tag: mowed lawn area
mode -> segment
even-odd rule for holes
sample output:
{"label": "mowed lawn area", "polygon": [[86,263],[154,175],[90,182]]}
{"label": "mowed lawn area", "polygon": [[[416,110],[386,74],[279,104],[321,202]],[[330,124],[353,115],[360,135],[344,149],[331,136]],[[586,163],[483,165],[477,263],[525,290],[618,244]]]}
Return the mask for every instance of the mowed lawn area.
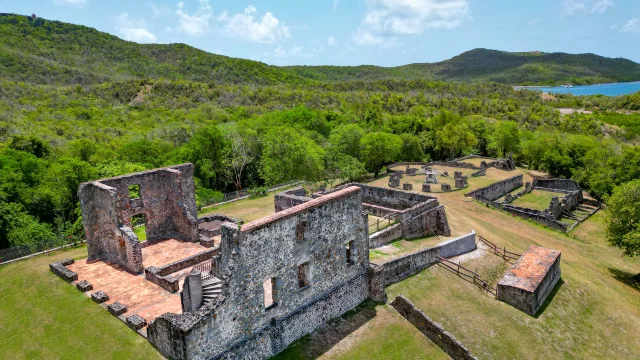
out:
{"label": "mowed lawn area", "polygon": [[533,189],[534,190],[514,200],[512,204],[516,206],[528,208],[536,210],[544,210],[548,208],[552,198],[557,197],[561,200],[566,194]]}
{"label": "mowed lawn area", "polygon": [[0,266],[0,346],[0,359],[163,359],[158,352],[143,338],[131,330],[123,323],[76,289],[51,273],[47,264],[66,258],[82,258],[87,256],[86,247],[82,247],[57,253],[50,256],[45,255],[7,265]]}

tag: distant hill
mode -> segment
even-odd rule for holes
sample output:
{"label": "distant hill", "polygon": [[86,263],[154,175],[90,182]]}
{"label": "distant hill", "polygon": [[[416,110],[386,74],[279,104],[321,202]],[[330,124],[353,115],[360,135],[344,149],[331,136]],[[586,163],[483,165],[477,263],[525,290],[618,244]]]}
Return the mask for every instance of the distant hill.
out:
{"label": "distant hill", "polygon": [[85,84],[146,78],[165,78],[175,80],[188,80],[208,83],[285,84],[304,84],[319,81],[338,81],[396,79],[419,79],[453,81],[486,81],[510,84],[536,84],[620,82],[640,80],[640,64],[621,58],[613,59],[591,54],[543,53],[539,52],[517,53],[483,49],[471,50],[445,61],[434,63],[418,63],[395,67],[363,66],[297,66],[277,67],[254,61],[233,58],[209,53],[184,44],[139,44],[122,40],[117,37],[88,27],[12,14],[0,14],[0,78],[42,84]]}

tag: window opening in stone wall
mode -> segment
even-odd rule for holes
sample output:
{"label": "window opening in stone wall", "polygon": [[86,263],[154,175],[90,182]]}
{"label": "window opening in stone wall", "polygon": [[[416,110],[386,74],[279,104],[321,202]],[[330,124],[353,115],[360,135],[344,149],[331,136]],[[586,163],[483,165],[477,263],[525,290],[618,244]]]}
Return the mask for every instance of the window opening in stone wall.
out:
{"label": "window opening in stone wall", "polygon": [[299,265],[298,268],[298,276],[299,288],[304,288],[308,286],[309,286],[310,282],[309,281],[309,264],[310,263],[306,262],[304,263]]}
{"label": "window opening in stone wall", "polygon": [[355,263],[355,254],[356,256],[355,249],[355,245],[354,241],[350,241],[345,244],[346,257],[346,261],[347,265],[351,265]]}
{"label": "window opening in stone wall", "polygon": [[307,226],[307,221],[303,220],[298,223],[296,227],[296,238],[298,242],[305,240],[305,233]]}
{"label": "window opening in stone wall", "polygon": [[137,236],[139,241],[146,241],[147,237],[146,231],[147,219],[145,214],[137,214],[131,217],[131,225],[134,232]]}
{"label": "window opening in stone wall", "polygon": [[268,309],[278,305],[279,301],[279,294],[280,282],[277,278],[273,277],[273,278],[266,279],[263,283],[264,299],[264,305],[265,309]]}
{"label": "window opening in stone wall", "polygon": [[129,185],[128,189],[129,193],[129,197],[131,200],[140,198],[140,185],[138,184],[131,184],[133,185]]}

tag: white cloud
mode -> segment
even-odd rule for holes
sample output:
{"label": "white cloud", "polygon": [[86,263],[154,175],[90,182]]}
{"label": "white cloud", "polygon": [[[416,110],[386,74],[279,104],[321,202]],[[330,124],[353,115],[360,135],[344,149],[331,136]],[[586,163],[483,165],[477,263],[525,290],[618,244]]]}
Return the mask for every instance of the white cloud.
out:
{"label": "white cloud", "polygon": [[156,36],[147,29],[144,21],[140,19],[131,19],[127,13],[121,13],[116,19],[116,25],[115,27],[118,32],[123,35],[124,39],[128,41],[132,41],[140,43],[149,43],[156,42],[157,40]]}
{"label": "white cloud", "polygon": [[601,14],[605,12],[615,4],[613,0],[563,0],[562,6],[564,14],[568,16],[587,13],[596,14]]}
{"label": "white cloud", "polygon": [[61,5],[68,5],[81,7],[87,4],[87,1],[85,0],[56,0],[55,3]]}
{"label": "white cloud", "polygon": [[353,39],[356,44],[365,45],[390,44],[395,37],[401,36],[421,34],[426,30],[432,28],[439,28],[450,29],[458,26],[470,18],[470,9],[468,0],[366,0],[367,6],[367,11],[362,22],[362,27],[354,34]]}
{"label": "white cloud", "polygon": [[210,22],[213,12],[208,0],[199,0],[199,5],[195,14],[191,15],[184,12],[184,3],[180,2],[176,5],[177,7],[176,14],[179,20],[179,25],[177,29],[179,31],[192,36],[201,36],[205,34],[209,31]]}
{"label": "white cloud", "polygon": [[593,5],[591,9],[591,13],[603,13],[609,8],[615,5],[613,0],[597,0]]}
{"label": "white cloud", "polygon": [[337,43],[334,37],[333,36],[329,36],[327,43],[330,46],[337,46]]}
{"label": "white cloud", "polygon": [[629,20],[624,24],[620,26],[617,25],[610,27],[614,30],[616,30],[620,32],[629,32],[640,33],[640,19],[636,18],[633,18]]}
{"label": "white cloud", "polygon": [[222,30],[223,34],[229,37],[243,40],[261,43],[275,43],[291,36],[288,27],[284,22],[280,22],[271,12],[267,12],[260,20],[256,18],[257,9],[254,6],[250,5],[245,8],[244,12],[230,16],[226,12],[218,17],[218,21],[224,23]]}
{"label": "white cloud", "polygon": [[353,40],[356,45],[365,46],[380,45],[385,48],[391,47],[397,44],[397,37],[388,37],[375,35],[368,31],[358,28],[356,32],[353,37]]}

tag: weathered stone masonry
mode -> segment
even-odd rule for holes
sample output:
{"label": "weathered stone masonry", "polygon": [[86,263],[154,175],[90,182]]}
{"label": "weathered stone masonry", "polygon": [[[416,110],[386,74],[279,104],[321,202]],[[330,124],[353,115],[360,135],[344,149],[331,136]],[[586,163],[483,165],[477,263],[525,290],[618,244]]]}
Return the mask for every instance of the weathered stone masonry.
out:
{"label": "weathered stone masonry", "polygon": [[[148,328],[149,340],[167,357],[180,359],[241,358],[248,357],[259,359],[275,355],[292,342],[334,317],[338,316],[357,305],[369,296],[368,267],[368,239],[366,218],[362,213],[362,197],[360,187],[349,187],[241,226],[227,223],[223,224],[220,254],[215,261],[215,275],[225,283],[220,301],[207,304],[196,312],[179,315],[164,314],[151,323]],[[282,286],[278,289],[279,300],[276,305],[265,309],[263,284],[266,279],[278,279]],[[300,267],[306,267],[309,285],[300,288]]]}
{"label": "weathered stone masonry", "polygon": [[[80,184],[78,195],[80,199],[88,251],[89,260],[103,260],[118,264],[134,274],[143,272],[141,246],[131,228],[131,217],[140,213],[146,215],[146,228],[148,241],[171,238],[194,242],[198,240],[198,234],[193,176],[194,165],[190,164],[174,166]],[[130,198],[129,187],[133,185],[139,185],[140,198]]]}

